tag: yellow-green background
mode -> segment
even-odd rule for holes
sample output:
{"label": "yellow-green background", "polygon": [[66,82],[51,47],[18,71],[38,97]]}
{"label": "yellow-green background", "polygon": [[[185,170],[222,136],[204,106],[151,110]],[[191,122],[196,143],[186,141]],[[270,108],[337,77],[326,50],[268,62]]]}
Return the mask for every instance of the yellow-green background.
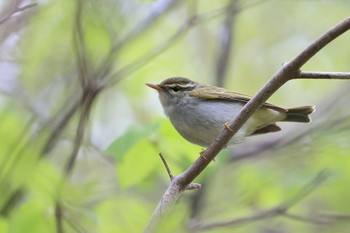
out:
{"label": "yellow-green background", "polygon": [[[62,203],[64,232],[90,232],[99,233],[142,232],[169,182],[167,174],[157,154],[163,152],[175,176],[185,170],[199,155],[201,148],[187,142],[179,136],[164,116],[155,91],[145,86],[146,82],[157,83],[170,76],[184,76],[203,83],[216,84],[216,68],[225,16],[225,12],[209,18],[216,10],[228,5],[231,1],[188,0],[180,1],[143,32],[142,27],[131,37],[127,37],[158,7],[167,1],[105,0],[84,0],[82,14],[83,36],[92,77],[97,79],[101,66],[114,45],[127,38],[113,55],[109,81],[94,103],[74,170],[62,186],[63,168],[72,150],[79,116],[78,110],[63,128],[56,142],[47,154],[42,149],[53,132],[54,125],[81,93],[76,56],[76,46],[74,33],[77,1],[69,0],[22,1],[22,4],[37,2],[37,6],[15,14],[0,27],[0,232],[20,233],[25,232],[41,233],[56,232],[55,204]],[[161,232],[192,232],[188,225],[195,220],[205,223],[228,220],[251,215],[265,209],[274,207],[293,197],[321,171],[327,170],[328,178],[311,193],[290,209],[293,214],[315,218],[326,211],[350,215],[350,104],[350,81],[308,80],[297,80],[287,83],[269,101],[287,107],[302,105],[316,105],[318,110],[313,115],[313,123],[306,125],[281,124],[284,131],[271,135],[264,135],[250,139],[231,150],[224,150],[196,181],[203,184],[203,190],[185,191],[161,228]],[[224,87],[252,95],[285,63],[289,61],[316,38],[349,15],[350,5],[348,1],[277,0],[255,1],[237,1],[240,9],[235,18],[230,62]],[[326,232],[349,232],[349,220],[335,220],[330,224],[320,224],[293,220],[280,216],[237,226],[214,229],[207,232]],[[302,68],[307,71],[350,71],[350,33],[347,32],[324,49]],[[193,14],[209,17],[191,26],[174,41],[169,41]],[[259,149],[252,155],[236,160],[231,158],[270,140],[278,140],[278,144]],[[12,1],[1,1],[1,18],[10,12]],[[6,209],[9,199],[18,189],[22,194]],[[126,72],[118,73],[135,61],[141,61]],[[304,132],[296,141],[287,142],[299,132]],[[193,208],[193,203],[199,200],[199,208]],[[156,56],[146,55],[157,50]]]}

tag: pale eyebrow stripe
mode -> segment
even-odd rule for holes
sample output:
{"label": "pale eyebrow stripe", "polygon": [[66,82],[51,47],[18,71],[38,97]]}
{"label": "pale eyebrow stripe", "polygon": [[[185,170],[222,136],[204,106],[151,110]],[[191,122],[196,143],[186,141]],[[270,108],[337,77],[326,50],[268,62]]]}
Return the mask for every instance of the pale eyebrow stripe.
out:
{"label": "pale eyebrow stripe", "polygon": [[178,86],[185,89],[194,87],[196,85],[190,83],[186,84],[185,85],[183,84],[172,84],[166,85],[172,88],[173,87],[177,87]]}

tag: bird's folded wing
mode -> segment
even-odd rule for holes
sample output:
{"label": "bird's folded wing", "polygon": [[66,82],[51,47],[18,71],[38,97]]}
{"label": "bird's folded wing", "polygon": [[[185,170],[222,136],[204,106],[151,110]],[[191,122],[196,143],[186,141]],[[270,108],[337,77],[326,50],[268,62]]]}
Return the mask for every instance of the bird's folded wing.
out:
{"label": "bird's folded wing", "polygon": [[[227,90],[223,88],[214,88],[211,86],[205,86],[194,89],[191,93],[190,96],[199,98],[203,99],[222,100],[230,101],[234,102],[237,101],[243,103],[247,103],[251,98],[250,96],[235,92]],[[275,110],[279,112],[288,112],[288,110],[284,108],[274,105],[270,103],[267,102],[263,104],[263,108],[264,107]]]}

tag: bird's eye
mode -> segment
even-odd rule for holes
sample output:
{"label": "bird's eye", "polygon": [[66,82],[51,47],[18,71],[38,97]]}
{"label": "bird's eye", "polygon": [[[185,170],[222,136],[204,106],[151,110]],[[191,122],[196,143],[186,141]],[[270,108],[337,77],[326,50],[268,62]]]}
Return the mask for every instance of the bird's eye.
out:
{"label": "bird's eye", "polygon": [[176,86],[171,89],[175,92],[177,92],[181,89],[177,86]]}

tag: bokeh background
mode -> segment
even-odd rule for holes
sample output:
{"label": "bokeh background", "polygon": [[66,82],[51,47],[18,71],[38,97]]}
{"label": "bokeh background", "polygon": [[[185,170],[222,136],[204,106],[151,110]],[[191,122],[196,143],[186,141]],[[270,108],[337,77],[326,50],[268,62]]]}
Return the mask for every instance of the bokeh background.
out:
{"label": "bokeh background", "polygon": [[[180,137],[165,117],[155,91],[145,86],[145,82],[158,83],[171,76],[184,76],[199,82],[218,86],[252,95],[286,62],[292,59],[317,37],[347,17],[350,12],[350,2],[345,0],[219,0],[215,1],[193,0],[184,1],[178,0],[74,0],[7,0],[0,3],[0,232],[20,233],[25,232],[96,232],[101,233],[142,232],[169,182],[168,176],[157,153],[162,152],[174,175],[181,174],[198,156],[202,148],[191,144]],[[264,233],[315,232],[319,233],[350,232],[350,105],[350,81],[310,80],[296,80],[288,83],[272,96],[270,102],[287,107],[302,105],[317,105],[312,124],[303,125],[282,123],[283,132],[253,137],[231,149],[225,149],[196,181],[203,185],[202,189],[184,193],[158,232],[250,232]],[[347,32],[324,49],[303,67],[303,71],[330,71],[345,72],[350,70],[350,33]]]}

